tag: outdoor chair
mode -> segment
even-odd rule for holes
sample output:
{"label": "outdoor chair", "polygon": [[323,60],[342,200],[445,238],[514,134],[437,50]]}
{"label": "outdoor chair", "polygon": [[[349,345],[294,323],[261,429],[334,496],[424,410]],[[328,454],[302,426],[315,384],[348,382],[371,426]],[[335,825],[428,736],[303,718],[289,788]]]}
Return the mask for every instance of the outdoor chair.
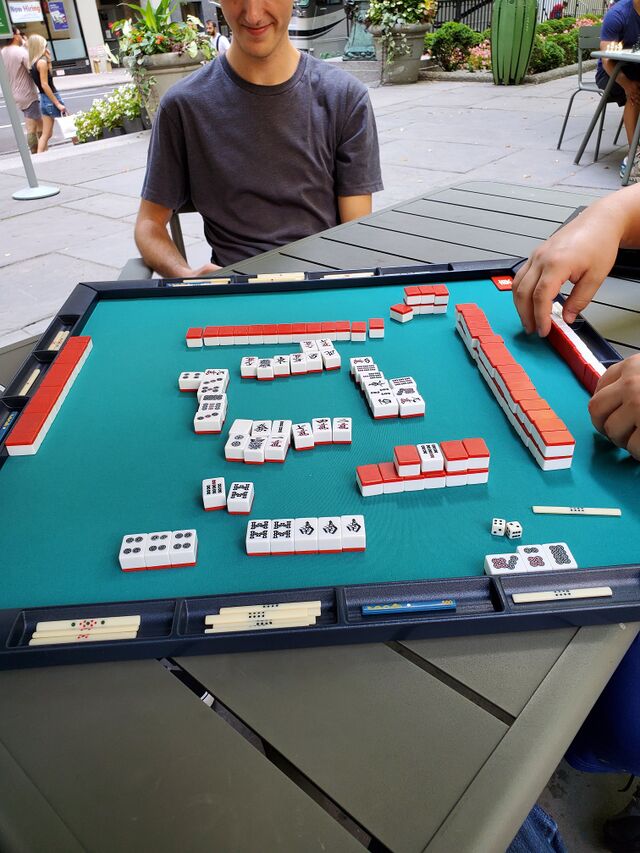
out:
{"label": "outdoor chair", "polygon": [[[560,149],[575,96],[580,92],[593,92],[602,96],[602,92],[595,82],[583,81],[583,51],[599,50],[600,46],[601,26],[579,27],[578,44],[578,86],[571,96],[569,102],[557,145],[557,150]],[[607,104],[604,105],[599,124],[594,157],[594,163],[598,158]],[[614,145],[617,144],[623,124],[622,118],[614,140]]]}

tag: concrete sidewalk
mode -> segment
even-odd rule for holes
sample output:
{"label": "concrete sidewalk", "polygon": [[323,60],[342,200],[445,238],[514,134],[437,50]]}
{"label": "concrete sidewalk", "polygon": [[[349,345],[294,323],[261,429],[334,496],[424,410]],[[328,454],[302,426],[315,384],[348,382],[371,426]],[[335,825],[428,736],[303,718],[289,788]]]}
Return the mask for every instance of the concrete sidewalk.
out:
{"label": "concrete sidewalk", "polygon": [[[588,148],[581,166],[573,165],[573,157],[599,97],[586,92],[577,97],[562,151],[554,150],[569,96],[576,86],[575,76],[543,84],[503,88],[480,82],[422,81],[414,85],[370,88],[370,95],[377,116],[385,190],[373,199],[376,210],[430,191],[436,187],[478,179],[551,187],[584,188],[586,192],[613,190],[620,186],[618,168],[627,146],[614,149],[612,142],[621,114],[616,106],[610,106],[601,148],[605,155],[596,165],[591,162],[593,146]],[[78,146],[65,145],[33,159],[40,182],[60,186],[60,195],[36,202],[14,202],[10,193],[26,185],[21,160],[17,156],[0,158],[0,349],[40,333],[78,281],[115,279],[127,259],[137,255],[132,233],[145,166],[149,133],[144,133]],[[183,217],[183,227],[190,263],[198,266],[209,258],[198,215]],[[115,81],[112,75],[85,75],[87,85]],[[63,78],[65,85],[80,86],[78,76]]]}

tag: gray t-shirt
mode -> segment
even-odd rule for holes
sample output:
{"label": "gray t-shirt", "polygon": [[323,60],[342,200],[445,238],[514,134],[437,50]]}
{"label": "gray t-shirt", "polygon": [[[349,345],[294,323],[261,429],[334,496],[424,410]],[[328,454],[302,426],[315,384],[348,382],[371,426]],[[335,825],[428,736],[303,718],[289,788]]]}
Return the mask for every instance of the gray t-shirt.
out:
{"label": "gray t-shirt", "polygon": [[339,223],[336,197],[368,194],[382,189],[376,126],[366,87],[352,76],[306,54],[301,54],[297,70],[287,82],[272,87],[250,84],[235,73],[224,55],[173,86],[164,96],[154,121],[142,198],[175,210],[190,200],[203,217],[206,237],[213,250],[212,260],[224,266],[318,232]]}

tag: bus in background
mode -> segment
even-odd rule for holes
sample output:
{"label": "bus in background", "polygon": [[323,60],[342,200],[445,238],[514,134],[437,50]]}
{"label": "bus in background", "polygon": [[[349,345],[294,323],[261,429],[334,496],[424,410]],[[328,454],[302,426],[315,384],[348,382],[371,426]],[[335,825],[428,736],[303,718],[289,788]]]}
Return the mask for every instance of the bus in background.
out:
{"label": "bus in background", "polygon": [[341,55],[343,51],[348,36],[347,19],[342,0],[294,0],[292,17],[289,26],[289,35],[293,44],[297,49],[309,52],[318,58]]}

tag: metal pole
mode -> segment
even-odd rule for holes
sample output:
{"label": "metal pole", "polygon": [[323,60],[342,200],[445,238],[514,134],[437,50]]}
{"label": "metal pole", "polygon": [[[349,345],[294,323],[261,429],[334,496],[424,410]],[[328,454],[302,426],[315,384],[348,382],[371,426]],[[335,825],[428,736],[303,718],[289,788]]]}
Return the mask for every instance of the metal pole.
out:
{"label": "metal pole", "polygon": [[11,90],[10,83],[0,51],[0,87],[3,93],[7,109],[20,155],[22,160],[29,186],[12,194],[13,198],[17,200],[33,200],[53,196],[60,192],[59,187],[39,185],[33,166],[29,149],[22,130],[22,125]]}

